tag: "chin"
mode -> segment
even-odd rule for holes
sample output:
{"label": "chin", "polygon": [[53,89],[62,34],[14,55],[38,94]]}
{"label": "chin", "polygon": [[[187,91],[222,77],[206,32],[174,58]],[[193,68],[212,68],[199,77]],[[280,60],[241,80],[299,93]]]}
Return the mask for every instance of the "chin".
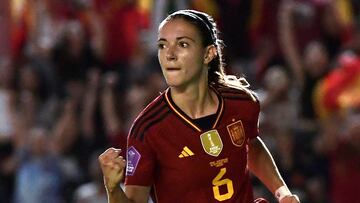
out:
{"label": "chin", "polygon": [[181,86],[181,85],[174,83],[176,84],[172,83],[167,83],[168,86],[173,88],[177,88]]}
{"label": "chin", "polygon": [[177,84],[171,83],[169,84],[168,82],[168,86],[171,88],[180,90],[185,88],[186,87],[182,84],[179,84],[175,83]]}
{"label": "chin", "polygon": [[167,79],[166,82],[168,86],[173,87],[178,87],[182,85],[183,83],[177,80],[175,80]]}

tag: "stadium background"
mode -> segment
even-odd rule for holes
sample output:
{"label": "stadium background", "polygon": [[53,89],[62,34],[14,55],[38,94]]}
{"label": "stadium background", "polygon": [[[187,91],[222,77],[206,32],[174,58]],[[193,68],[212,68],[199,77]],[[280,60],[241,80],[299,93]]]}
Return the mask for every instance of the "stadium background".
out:
{"label": "stadium background", "polygon": [[[97,161],[97,155],[109,146],[123,147],[127,131],[138,112],[165,87],[157,60],[156,40],[157,24],[169,13],[177,9],[192,8],[207,12],[215,17],[226,45],[227,73],[246,76],[261,101],[260,132],[273,155],[289,187],[301,197],[303,203],[336,203],[359,202],[360,173],[360,4],[357,0],[122,0],[0,0],[0,202],[74,202],[78,203],[107,202]],[[254,178],[254,195],[265,197],[275,203],[273,196]]]}

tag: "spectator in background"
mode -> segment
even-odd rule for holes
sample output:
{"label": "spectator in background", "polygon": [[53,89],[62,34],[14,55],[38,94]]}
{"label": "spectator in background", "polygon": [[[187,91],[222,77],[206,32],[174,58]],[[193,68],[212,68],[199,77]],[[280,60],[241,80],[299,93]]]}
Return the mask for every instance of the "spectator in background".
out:
{"label": "spectator in background", "polygon": [[[339,59],[338,66],[325,77],[319,84],[315,93],[316,109],[319,116],[322,129],[322,132],[316,143],[317,150],[327,156],[329,160],[329,196],[332,203],[353,202],[358,201],[358,189],[360,186],[360,164],[356,164],[360,162],[360,77],[360,52],[344,53]],[[360,32],[358,32],[357,39],[360,43]]]}
{"label": "spectator in background", "polygon": [[142,13],[140,8],[137,4],[137,0],[97,0],[95,3],[95,8],[102,20],[104,28],[104,52],[103,59],[107,70],[115,71],[119,73],[120,81],[119,87],[124,91],[128,84],[128,73],[129,65],[139,44],[139,41],[144,30],[149,27],[149,17],[146,13]]}
{"label": "spectator in background", "polygon": [[62,187],[62,180],[58,157],[53,147],[55,143],[53,141],[51,136],[47,130],[40,128],[34,128],[29,130],[29,134],[23,135],[22,143],[19,146],[16,153],[19,165],[16,174],[16,178],[14,202],[17,203],[22,203],[24,202],[31,203],[45,202],[62,203],[62,195],[61,191]]}
{"label": "spectator in background", "polygon": [[26,133],[27,131],[35,126],[40,125],[44,126],[51,127],[55,121],[54,120],[57,103],[57,100],[50,99],[50,93],[47,88],[47,84],[42,73],[37,67],[30,63],[27,63],[18,70],[18,76],[16,95],[16,99],[14,102],[13,116],[15,121],[16,129],[15,135],[20,135]]}
{"label": "spectator in background", "polygon": [[[298,101],[293,97],[294,91],[291,84],[290,78],[284,67],[280,66],[272,66],[266,71],[264,78],[264,87],[261,91],[259,90],[260,99],[262,106],[262,112],[260,122],[260,126],[262,126],[264,136],[270,139],[275,139],[275,144],[274,151],[281,150],[281,147],[286,147],[281,143],[293,143],[292,132],[296,125],[297,121],[297,117]],[[281,168],[287,168],[288,170],[293,167],[293,161],[291,155],[291,150],[290,149],[279,152],[278,156],[291,156],[286,158],[279,158],[280,162]],[[285,141],[285,139],[290,139],[290,141]]]}
{"label": "spectator in background", "polygon": [[[54,142],[57,143],[56,149],[59,154],[59,162],[63,175],[62,179],[64,183],[64,188],[63,189],[65,201],[70,201],[72,198],[73,192],[79,183],[84,180],[85,173],[83,172],[81,166],[86,167],[86,165],[81,165],[81,160],[86,162],[87,159],[82,159],[82,150],[86,150],[86,148],[77,147],[82,145],[81,134],[82,130],[81,111],[83,103],[85,85],[83,81],[75,80],[66,82],[65,97],[60,102],[60,107],[55,121],[52,127],[53,137]],[[74,125],[78,123],[80,125]]]}
{"label": "spectator in background", "polygon": [[[324,33],[318,32],[310,33],[311,28],[316,27],[320,27],[317,31],[323,31],[325,17],[319,19],[320,13],[317,9],[332,6],[323,2],[309,1],[310,2],[286,1],[282,1],[279,10],[279,30],[282,50],[286,61],[291,72],[295,87],[299,93],[297,100],[299,104],[298,121],[293,131],[294,149],[297,153],[296,156],[297,160],[292,171],[292,178],[293,182],[299,188],[303,188],[305,202],[318,202],[327,201],[327,195],[320,195],[327,190],[327,184],[328,160],[323,154],[319,154],[314,145],[321,131],[321,127],[318,122],[318,116],[316,113],[316,106],[313,99],[313,95],[316,90],[317,83],[323,79],[330,70],[332,60],[329,56],[327,48],[321,40]],[[334,27],[339,25],[337,21],[332,21]],[[326,10],[327,13],[333,10]]]}
{"label": "spectator in background", "polygon": [[129,114],[130,109],[134,108],[134,105],[126,109],[129,111],[125,111],[126,108],[124,108],[125,102],[119,95],[117,86],[119,82],[119,76],[114,72],[107,72],[102,77],[102,81],[103,86],[100,93],[100,102],[101,116],[103,120],[105,134],[109,144],[119,146],[126,148],[126,127],[124,123],[126,118]]}
{"label": "spectator in background", "polygon": [[13,189],[13,182],[15,170],[14,159],[15,161],[13,154],[15,146],[14,142],[15,138],[16,126],[14,122],[14,117],[13,110],[16,110],[15,103],[15,90],[14,86],[15,74],[15,70],[12,64],[10,59],[5,57],[0,57],[0,124],[0,161],[0,202],[9,202],[12,197]]}
{"label": "spectator in background", "polygon": [[77,81],[80,82],[84,82],[86,78],[86,72],[92,67],[98,67],[99,62],[94,53],[94,51],[90,45],[89,41],[86,37],[84,28],[80,21],[76,20],[67,22],[63,34],[53,51],[53,61],[55,65],[56,72],[63,84],[64,85],[69,82],[73,82]]}
{"label": "spectator in background", "polygon": [[[252,0],[251,3],[251,10],[248,18],[247,27],[247,32],[250,49],[250,56],[240,60],[252,59],[250,67],[243,68],[246,72],[244,73],[259,85],[262,84],[266,70],[271,66],[276,65],[283,64],[283,58],[279,44],[279,40],[278,29],[277,15],[279,7],[281,1],[275,0],[264,1],[262,0]],[[246,48],[244,48],[243,52],[247,52]]]}
{"label": "spectator in background", "polygon": [[[303,54],[301,54],[301,48],[299,50],[296,42],[295,29],[293,25],[295,12],[299,9],[293,1],[283,1],[279,11],[279,18],[282,49],[286,60],[290,68],[292,75],[295,80],[295,85],[300,89],[300,96],[299,101],[301,105],[300,108],[300,116],[303,120],[303,127],[314,131],[317,128],[313,125],[316,118],[314,112],[314,106],[312,102],[312,94],[316,84],[326,73],[329,69],[329,60],[327,50],[321,42],[317,41],[313,41],[307,44]],[[305,18],[303,15],[299,17]]]}
{"label": "spectator in background", "polygon": [[14,98],[14,87],[15,71],[9,58],[3,57],[0,60],[0,123],[3,125],[0,125],[0,141],[1,145],[3,144],[12,143],[12,137],[14,133],[14,127],[11,110]]}
{"label": "spectator in background", "polygon": [[62,32],[69,13],[69,4],[65,1],[34,0],[27,1],[16,2],[12,1],[10,3],[12,9],[11,12],[12,16],[11,21],[11,56],[16,65],[21,64],[26,61],[26,56],[41,55],[44,53],[48,52],[53,48]]}
{"label": "spectator in background", "polygon": [[[267,68],[264,77],[263,88],[257,90],[262,109],[259,121],[260,131],[263,136],[264,141],[278,162],[279,169],[284,176],[285,181],[288,183],[289,187],[296,188],[299,195],[301,196],[302,202],[305,202],[302,192],[298,190],[296,183],[293,182],[292,177],[296,167],[297,160],[294,148],[295,142],[293,134],[293,131],[297,123],[298,102],[294,96],[295,90],[292,83],[289,74],[283,66],[278,65]],[[257,184],[255,191],[261,194],[258,196],[266,196],[266,193],[271,199],[271,194],[268,194],[261,186],[261,184]]]}
{"label": "spectator in background", "polygon": [[87,1],[72,1],[75,6],[74,13],[74,18],[78,20],[83,25],[86,39],[89,39],[90,46],[93,50],[94,54],[100,61],[102,63],[104,58],[105,46],[105,26],[102,19],[100,14],[97,10],[95,0],[91,0]]}

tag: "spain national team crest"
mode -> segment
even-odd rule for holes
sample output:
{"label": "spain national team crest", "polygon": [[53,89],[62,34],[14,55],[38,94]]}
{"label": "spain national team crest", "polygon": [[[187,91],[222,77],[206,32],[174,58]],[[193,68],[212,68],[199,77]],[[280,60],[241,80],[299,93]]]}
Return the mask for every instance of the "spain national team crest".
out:
{"label": "spain national team crest", "polygon": [[204,150],[209,155],[217,157],[221,152],[223,148],[223,144],[219,134],[217,130],[210,130],[200,135],[201,142]]}
{"label": "spain national team crest", "polygon": [[241,147],[243,144],[245,140],[245,134],[242,122],[239,120],[227,126],[227,129],[231,139],[232,143],[236,146]]}

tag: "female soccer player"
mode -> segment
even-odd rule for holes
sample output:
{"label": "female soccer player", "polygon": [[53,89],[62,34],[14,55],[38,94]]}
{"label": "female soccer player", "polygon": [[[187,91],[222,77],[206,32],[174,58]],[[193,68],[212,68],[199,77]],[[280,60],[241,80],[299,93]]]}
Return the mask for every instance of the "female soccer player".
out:
{"label": "female soccer player", "polygon": [[[164,77],[169,87],[143,110],[134,122],[128,137],[127,160],[119,156],[120,150],[113,148],[107,149],[99,158],[110,203],[146,203],[151,195],[154,201],[158,203],[195,203],[213,202],[236,203],[254,203],[254,198],[251,183],[250,172],[257,176],[277,198],[282,203],[299,203],[298,197],[290,192],[280,175],[270,153],[258,135],[259,102],[253,93],[248,89],[248,85],[245,79],[225,74],[223,65],[222,42],[219,38],[215,22],[212,17],[204,13],[192,10],[180,10],[168,16],[159,26],[158,41],[158,57]],[[126,173],[125,192],[118,185]],[[266,200],[255,200],[255,202],[266,202]]]}

